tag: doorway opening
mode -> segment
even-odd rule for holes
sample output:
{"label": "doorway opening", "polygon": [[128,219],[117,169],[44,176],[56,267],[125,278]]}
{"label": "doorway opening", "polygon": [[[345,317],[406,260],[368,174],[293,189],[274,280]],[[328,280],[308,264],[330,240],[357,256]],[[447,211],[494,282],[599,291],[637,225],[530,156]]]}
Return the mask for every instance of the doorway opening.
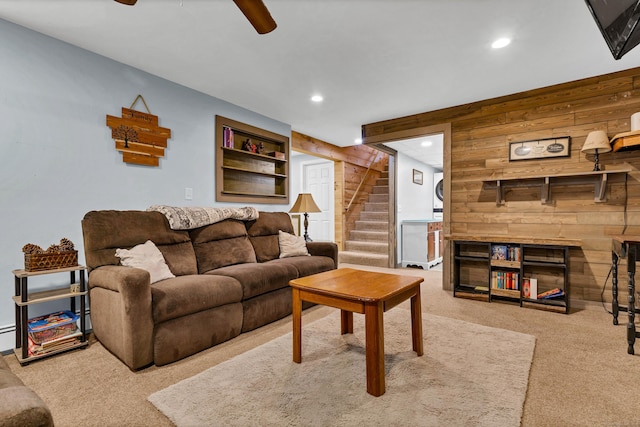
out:
{"label": "doorway opening", "polygon": [[[308,230],[310,238],[315,241],[335,241],[335,230],[334,175],[334,162],[329,160],[292,150],[291,155],[290,173],[300,179],[291,180],[291,193],[295,195],[302,193],[311,193],[312,197],[322,212],[316,213],[309,213],[308,218],[309,223]],[[302,224],[301,218],[298,224]],[[299,232],[305,230],[295,230]]]}
{"label": "doorway opening", "polygon": [[[401,267],[402,262],[401,231],[402,221],[409,221],[408,214],[415,215],[413,204],[418,203],[418,199],[407,199],[402,195],[422,184],[423,189],[429,191],[429,195],[425,194],[422,201],[425,203],[416,215],[426,219],[441,219],[440,241],[449,232],[450,212],[450,198],[446,196],[450,193],[450,176],[451,160],[450,149],[451,127],[450,123],[428,126],[389,133],[375,137],[368,137],[365,143],[389,154],[389,240],[390,244],[389,261],[389,267],[394,268]],[[431,167],[426,175],[427,167],[420,165],[416,169],[406,162],[403,167],[401,149],[397,150],[393,143],[399,143],[400,148],[405,141],[412,140],[420,141],[433,135],[441,135],[442,141],[441,167]],[[450,251],[446,240],[438,247],[442,262],[443,277],[448,277]],[[442,208],[438,207],[438,203],[433,199],[437,190],[442,196]],[[421,143],[415,142],[411,148],[427,152],[429,147],[419,147]],[[427,235],[419,241],[427,245],[429,240]],[[402,203],[398,210],[398,198],[399,194],[401,203],[405,199],[411,201]],[[436,174],[442,172],[442,177]],[[424,170],[418,169],[423,166]]]}

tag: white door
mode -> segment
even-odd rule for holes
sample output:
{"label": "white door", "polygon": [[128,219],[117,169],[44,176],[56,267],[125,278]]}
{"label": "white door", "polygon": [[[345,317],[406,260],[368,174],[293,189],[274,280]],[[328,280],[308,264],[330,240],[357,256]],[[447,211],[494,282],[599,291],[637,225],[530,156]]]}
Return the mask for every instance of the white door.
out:
{"label": "white door", "polygon": [[333,161],[325,161],[317,163],[303,164],[303,192],[311,193],[314,200],[322,212],[309,214],[309,222],[308,233],[311,239],[315,241],[334,241],[334,184]]}

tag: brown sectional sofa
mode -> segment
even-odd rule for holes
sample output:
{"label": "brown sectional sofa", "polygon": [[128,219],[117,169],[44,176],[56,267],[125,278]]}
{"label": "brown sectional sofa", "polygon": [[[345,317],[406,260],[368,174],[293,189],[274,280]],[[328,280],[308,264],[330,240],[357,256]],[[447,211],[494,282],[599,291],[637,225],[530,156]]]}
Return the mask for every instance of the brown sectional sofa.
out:
{"label": "brown sectional sofa", "polygon": [[[336,244],[328,242],[308,242],[307,247],[311,256],[280,258],[278,231],[294,233],[290,218],[286,212],[260,212],[256,220],[244,221],[228,219],[192,230],[172,230],[163,213],[144,211],[91,211],[86,214],[82,222],[86,263],[89,271],[88,282],[92,329],[98,340],[133,370],[152,364],[164,365],[188,356],[291,314],[291,291],[288,283],[291,279],[337,268],[338,251]],[[141,269],[121,266],[114,252],[119,248],[127,249],[151,239],[162,253],[169,268],[176,277],[150,284],[149,272]]]}
{"label": "brown sectional sofa", "polygon": [[10,369],[4,357],[0,356],[0,427],[46,427],[53,426],[54,424],[50,410],[38,395],[31,389],[26,386]]}

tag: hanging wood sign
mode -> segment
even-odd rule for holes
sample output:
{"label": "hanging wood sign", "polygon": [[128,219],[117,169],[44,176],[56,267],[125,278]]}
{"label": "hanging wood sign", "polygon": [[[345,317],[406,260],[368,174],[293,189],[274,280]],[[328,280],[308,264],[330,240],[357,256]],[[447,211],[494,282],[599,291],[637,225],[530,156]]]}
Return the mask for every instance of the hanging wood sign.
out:
{"label": "hanging wood sign", "polygon": [[167,139],[171,137],[171,129],[158,127],[158,116],[131,109],[139,98],[146,104],[139,94],[130,108],[122,108],[122,117],[106,115],[106,125],[112,129],[112,137],[115,141],[116,150],[122,152],[123,160],[126,163],[151,166],[159,166],[159,158],[164,156],[164,150],[167,146]]}

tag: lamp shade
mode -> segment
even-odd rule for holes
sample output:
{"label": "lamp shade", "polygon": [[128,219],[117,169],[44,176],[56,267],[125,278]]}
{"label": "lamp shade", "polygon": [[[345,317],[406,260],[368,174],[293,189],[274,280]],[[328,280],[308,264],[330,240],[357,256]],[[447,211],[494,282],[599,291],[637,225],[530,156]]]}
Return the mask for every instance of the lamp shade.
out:
{"label": "lamp shade", "polygon": [[611,151],[611,147],[606,132],[601,130],[590,132],[587,137],[581,151],[587,153],[592,154],[597,152],[601,153],[605,153]]}
{"label": "lamp shade", "polygon": [[312,197],[311,193],[300,193],[297,199],[293,205],[289,212],[292,213],[300,213],[321,212],[321,209],[317,206]]}

